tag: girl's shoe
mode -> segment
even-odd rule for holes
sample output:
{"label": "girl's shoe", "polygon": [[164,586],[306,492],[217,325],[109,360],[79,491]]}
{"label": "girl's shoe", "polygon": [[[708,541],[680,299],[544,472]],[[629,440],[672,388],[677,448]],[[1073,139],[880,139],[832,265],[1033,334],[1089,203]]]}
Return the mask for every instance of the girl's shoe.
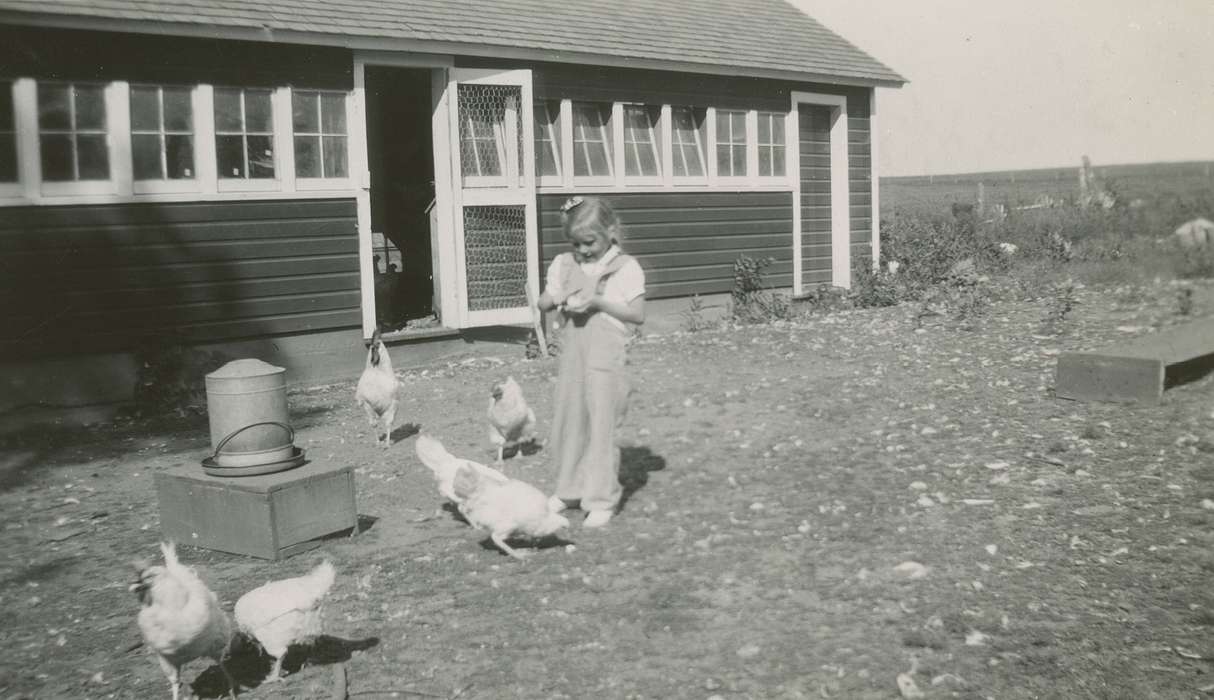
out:
{"label": "girl's shoe", "polygon": [[613,510],[594,510],[590,512],[582,523],[583,527],[597,528],[606,526],[613,517]]}

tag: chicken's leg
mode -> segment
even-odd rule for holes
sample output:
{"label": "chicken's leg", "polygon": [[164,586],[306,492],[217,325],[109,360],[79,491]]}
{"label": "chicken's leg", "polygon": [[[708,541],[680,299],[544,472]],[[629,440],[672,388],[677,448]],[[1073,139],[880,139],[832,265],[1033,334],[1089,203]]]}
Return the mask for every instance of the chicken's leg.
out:
{"label": "chicken's leg", "polygon": [[170,683],[173,700],[179,700],[180,696],[180,677],[179,668],[163,657],[158,655],[156,658]]}
{"label": "chicken's leg", "polygon": [[530,554],[517,551],[509,546],[505,541],[505,535],[501,533],[493,533],[491,536],[491,540],[504,552],[510,556],[520,560],[522,560]]}
{"label": "chicken's leg", "polygon": [[227,669],[221,660],[217,660],[218,665],[229,685],[229,695],[232,700],[236,700],[236,689],[237,685],[236,682]]}
{"label": "chicken's leg", "polygon": [[391,436],[397,408],[397,401],[392,401],[389,405],[381,418],[385,435],[383,446],[386,448],[391,446]]}
{"label": "chicken's leg", "polygon": [[267,683],[278,682],[282,680],[281,673],[281,668],[286,655],[285,652],[280,656],[275,657],[275,661],[269,677],[268,676],[262,683]]}

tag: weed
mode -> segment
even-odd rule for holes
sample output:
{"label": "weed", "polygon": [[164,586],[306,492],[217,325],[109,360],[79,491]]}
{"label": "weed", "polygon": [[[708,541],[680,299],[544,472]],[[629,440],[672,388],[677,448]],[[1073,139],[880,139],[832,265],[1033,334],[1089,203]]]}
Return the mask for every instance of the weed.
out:
{"label": "weed", "polygon": [[[537,335],[533,329],[529,335],[525,348],[525,357],[528,359],[538,359],[543,357]],[[546,334],[549,357],[559,357],[560,349],[559,343],[550,335],[551,331]]]}
{"label": "weed", "polygon": [[1193,289],[1190,287],[1183,287],[1178,290],[1177,297],[1177,314],[1184,316],[1188,316],[1192,314],[1194,306],[1193,295]]}
{"label": "weed", "polygon": [[693,295],[690,300],[688,308],[681,312],[683,319],[683,326],[686,331],[691,332],[696,332],[710,328],[715,325],[704,316],[704,306],[703,301],[699,295]]}
{"label": "weed", "polygon": [[869,260],[861,258],[854,267],[852,277],[852,285],[849,296],[853,305],[858,308],[884,307],[896,305],[900,300],[899,290],[895,273],[890,273],[880,269],[874,269]]}
{"label": "weed", "polygon": [[1057,334],[1061,332],[1063,325],[1070,313],[1078,303],[1077,294],[1080,287],[1072,280],[1068,279],[1063,284],[1056,286],[1047,302],[1046,314],[1042,322],[1044,329],[1048,332]]}
{"label": "weed", "polygon": [[775,262],[774,258],[755,259],[742,254],[734,261],[733,285],[731,292],[731,316],[736,321],[744,323],[762,323],[789,318],[791,310],[788,298],[769,289],[765,282],[763,270]]}

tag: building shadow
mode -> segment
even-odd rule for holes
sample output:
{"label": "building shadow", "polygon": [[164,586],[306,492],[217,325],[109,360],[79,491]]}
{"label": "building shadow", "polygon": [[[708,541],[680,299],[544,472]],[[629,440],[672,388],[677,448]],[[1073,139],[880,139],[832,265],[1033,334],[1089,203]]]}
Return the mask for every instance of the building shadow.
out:
{"label": "building shadow", "polygon": [[[283,660],[282,673],[285,678],[297,673],[306,666],[324,666],[349,662],[355,652],[364,651],[379,645],[380,639],[374,636],[357,640],[346,639],[322,634],[309,644],[292,645]],[[274,658],[266,653],[256,641],[239,634],[234,640],[225,666],[239,686],[238,692],[257,688],[264,683],[273,666]],[[227,697],[227,682],[217,665],[213,665],[198,675],[193,684],[195,693],[204,698]]]}

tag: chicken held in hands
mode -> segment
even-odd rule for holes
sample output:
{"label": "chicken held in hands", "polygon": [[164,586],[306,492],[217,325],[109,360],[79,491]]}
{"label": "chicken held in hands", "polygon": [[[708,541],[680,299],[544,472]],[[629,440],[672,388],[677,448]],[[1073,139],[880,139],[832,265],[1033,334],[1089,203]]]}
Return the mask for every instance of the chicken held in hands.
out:
{"label": "chicken held in hands", "polygon": [[380,332],[377,328],[373,333],[363,372],[357,385],[355,398],[358,405],[362,407],[372,428],[376,431],[376,443],[384,447],[391,446],[391,432],[398,404],[397,392],[399,388],[399,383],[392,366],[390,357],[386,347],[382,341]]}
{"label": "chicken held in hands", "polygon": [[494,385],[492,389],[488,410],[489,430],[490,442],[496,447],[496,462],[503,462],[505,448],[514,448],[520,444],[534,441],[536,420],[534,412],[528,405],[523,395],[521,387],[512,376],[508,376],[505,381]]}
{"label": "chicken held in hands", "polygon": [[310,642],[322,633],[322,602],[335,581],[335,569],[327,559],[304,576],[269,582],[243,595],[236,603],[234,613],[238,628],[242,633],[255,639],[275,661],[269,677],[264,682],[280,681],[282,664],[290,645]]}
{"label": "chicken held in hands", "polygon": [[538,488],[516,479],[496,479],[475,468],[475,463],[459,465],[453,484],[455,493],[460,502],[460,511],[472,526],[489,531],[491,539],[503,552],[517,559],[524,559],[524,554],[509,546],[505,540],[514,535],[523,535],[534,539],[548,536],[570,526],[569,520],[551,509],[548,498]]}
{"label": "chicken held in hands", "polygon": [[138,580],[129,587],[138,597],[142,605],[137,617],[137,622],[145,643],[155,654],[171,685],[173,700],[179,700],[181,688],[181,670],[186,663],[207,656],[215,661],[228,682],[230,697],[234,699],[236,684],[224,665],[231,637],[231,623],[226,612],[221,608],[217,597],[191,568],[179,563],[173,543],[160,543],[165,562],[163,566],[137,562]]}

